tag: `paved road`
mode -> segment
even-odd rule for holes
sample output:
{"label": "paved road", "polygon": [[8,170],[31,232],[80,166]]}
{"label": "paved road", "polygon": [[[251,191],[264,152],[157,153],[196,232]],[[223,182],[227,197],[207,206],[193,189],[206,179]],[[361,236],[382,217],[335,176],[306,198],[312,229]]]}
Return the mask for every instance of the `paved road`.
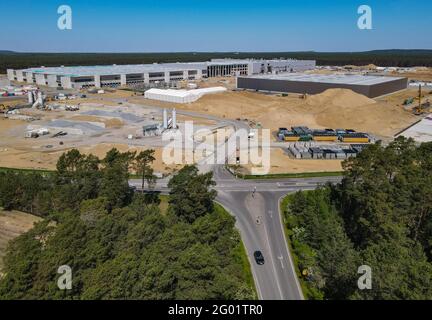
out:
{"label": "paved road", "polygon": [[[206,165],[204,160],[197,164],[201,172],[213,171],[216,184],[215,188],[218,193],[216,200],[236,218],[236,226],[239,230],[249,258],[259,298],[267,300],[301,300],[303,297],[288,248],[283,229],[283,224],[279,208],[279,201],[284,195],[301,190],[311,190],[322,184],[329,182],[336,183],[340,181],[340,177],[264,180],[246,180],[236,179],[220,165]],[[217,121],[220,125],[232,125],[235,129],[250,129],[245,122],[220,118],[213,116],[189,111],[177,110],[178,114]],[[168,194],[167,179],[159,179],[154,189]],[[265,259],[265,264],[260,266],[254,261],[253,254],[257,250],[262,251]],[[139,188],[141,184],[139,180],[131,180],[130,184]],[[221,143],[217,148],[216,155],[221,151],[225,144]],[[270,147],[281,147],[286,146],[278,143],[272,143]],[[228,144],[235,138],[229,137]],[[226,154],[227,159],[234,155]]]}
{"label": "paved road", "polygon": [[[280,179],[274,180],[246,180],[236,179],[221,166],[214,166],[215,189],[218,193],[216,201],[236,217],[236,226],[239,230],[249,258],[259,298],[266,300],[301,300],[303,297],[288,248],[283,229],[283,225],[279,208],[279,200],[288,193],[304,190],[311,190],[327,182],[335,183],[340,181],[340,177]],[[170,192],[167,185],[169,179],[159,179],[154,189],[166,193]],[[265,259],[265,264],[259,267],[254,260],[253,253],[257,250],[262,251]],[[130,184],[140,188],[140,180],[131,180]]]}

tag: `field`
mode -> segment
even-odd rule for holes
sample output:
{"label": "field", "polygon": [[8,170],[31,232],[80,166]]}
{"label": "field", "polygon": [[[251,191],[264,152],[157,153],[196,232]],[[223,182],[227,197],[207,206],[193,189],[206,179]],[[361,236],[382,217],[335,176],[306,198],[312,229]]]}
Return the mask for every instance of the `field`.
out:
{"label": "field", "polygon": [[6,252],[7,244],[9,241],[26,232],[32,228],[36,222],[40,221],[41,219],[35,216],[21,212],[17,211],[3,211],[0,207],[0,271],[3,266],[3,258]]}
{"label": "field", "polygon": [[[69,101],[68,104],[80,105],[80,110],[75,112],[58,110],[52,111],[46,111],[31,109],[20,109],[20,116],[31,116],[37,120],[27,121],[0,117],[0,167],[28,168],[53,170],[60,155],[64,152],[74,148],[85,154],[91,153],[101,158],[105,156],[106,152],[115,147],[122,152],[131,151],[140,151],[151,148],[155,150],[156,160],[153,165],[155,172],[163,174],[179,169],[180,165],[171,164],[167,165],[162,162],[162,151],[165,144],[160,137],[142,137],[142,125],[161,123],[162,112],[158,109],[138,105],[114,103],[111,99],[125,99],[131,96],[130,92],[118,90],[114,93],[105,94],[102,101],[99,96],[91,96],[87,99]],[[177,120],[181,123],[187,120],[193,120],[198,126],[211,128],[215,125],[214,121],[179,115]],[[50,134],[34,139],[24,137],[25,132],[36,128],[49,128]],[[62,131],[67,132],[66,136],[53,137],[54,134]],[[132,139],[127,138],[132,135]]]}
{"label": "field", "polygon": [[402,74],[395,72],[392,73],[392,75],[399,76],[403,75],[402,76],[421,81],[432,81],[432,69],[430,68],[420,67],[415,69],[417,70],[414,72],[407,72]]}
{"label": "field", "polygon": [[[289,158],[285,152],[279,148],[270,150],[271,163],[270,174],[297,173],[304,173],[313,172],[317,173],[322,172],[333,172],[342,171],[342,160],[311,160],[293,159]],[[239,173],[248,174],[253,165],[246,165],[245,168],[247,170]]]}
{"label": "field", "polygon": [[[345,89],[331,89],[321,94],[309,96],[304,100],[295,94],[284,97],[279,95],[240,91],[233,91],[205,96],[196,102],[189,104],[172,104],[149,100],[118,90],[107,95],[93,97],[80,101],[81,107],[80,112],[70,112],[22,111],[26,113],[40,117],[40,121],[27,122],[20,120],[0,119],[0,133],[2,137],[0,144],[0,167],[9,167],[47,169],[54,169],[58,157],[65,151],[75,147],[85,154],[92,153],[102,158],[110,148],[115,147],[124,152],[152,148],[156,150],[156,159],[154,166],[155,172],[166,173],[178,170],[180,166],[163,164],[161,155],[163,147],[159,138],[141,138],[137,140],[130,140],[126,138],[129,134],[137,135],[141,124],[150,119],[160,121],[161,113],[159,107],[176,108],[180,110],[194,111],[229,119],[241,119],[252,125],[260,124],[263,128],[270,129],[273,137],[278,128],[304,125],[313,128],[348,128],[373,134],[376,138],[389,141],[398,132],[415,122],[418,118],[402,107],[402,103],[407,97],[415,96],[416,90],[412,89],[374,100]],[[288,158],[280,148],[271,150],[271,173],[291,173],[333,171],[341,171],[341,162],[337,160],[324,161],[314,160],[296,160]],[[67,125],[85,130],[81,135],[70,135],[58,138],[44,137],[37,139],[24,139],[24,133],[30,125],[53,126],[58,119],[67,121]],[[194,120],[196,124],[206,127],[217,126],[213,121],[178,115],[179,122]],[[229,87],[233,85],[233,78],[215,79],[203,82],[200,86],[220,84],[222,82]],[[119,98],[127,99],[127,105],[120,106],[112,101]],[[53,133],[61,130],[61,127],[55,127]],[[102,126],[102,130],[93,125]],[[140,118],[135,123],[134,117]],[[149,105],[155,108],[143,107]]]}
{"label": "field", "polygon": [[[286,127],[304,125],[314,128],[349,128],[369,132],[381,138],[392,138],[394,134],[415,121],[416,117],[401,107],[405,97],[415,96],[415,90],[408,90],[398,94],[394,97],[388,97],[376,100],[370,99],[364,96],[345,89],[331,89],[321,94],[309,96],[304,100],[299,98],[298,94],[292,94],[287,97],[253,92],[230,92],[205,96],[196,102],[186,105],[174,105],[179,109],[197,111],[231,119],[239,118],[261,124],[265,128],[275,131],[280,127]],[[152,104],[167,105],[159,102],[152,102]]]}
{"label": "field", "polygon": [[[277,141],[275,134],[279,127],[306,126],[319,129],[330,128],[344,128],[369,133],[377,139],[391,141],[395,135],[421,118],[413,115],[412,110],[403,106],[404,99],[417,96],[417,89],[408,89],[388,96],[372,99],[345,89],[331,89],[317,95],[310,95],[303,99],[297,94],[282,95],[235,90],[235,77],[205,79],[197,82],[200,87],[223,86],[228,88],[228,92],[208,95],[191,104],[175,104],[145,99],[143,96],[127,90],[115,90],[101,95],[87,94],[88,98],[69,101],[68,104],[80,104],[80,110],[76,112],[58,111],[22,110],[21,114],[38,118],[30,122],[0,118],[0,167],[32,168],[53,170],[60,155],[71,148],[76,148],[85,154],[92,153],[102,158],[109,149],[115,147],[122,151],[138,151],[151,148],[156,150],[155,172],[167,174],[180,169],[181,165],[167,165],[162,160],[162,151],[166,143],[162,142],[160,137],[142,137],[142,126],[151,123],[161,123],[161,108],[172,108],[216,116],[226,119],[237,119],[249,124],[252,128],[259,127],[270,129],[273,142]],[[342,171],[341,160],[296,160],[289,158],[279,146],[273,146],[271,153],[271,174],[334,171]],[[216,121],[179,114],[177,118],[180,126],[187,120],[193,120],[196,127],[212,129],[221,125]],[[50,127],[50,135],[34,139],[25,139],[23,134],[32,127]],[[52,134],[63,130],[69,131],[67,136],[53,138]],[[430,69],[420,69],[421,74],[429,73]],[[132,141],[126,137],[133,135]],[[249,170],[250,166],[243,168]]]}

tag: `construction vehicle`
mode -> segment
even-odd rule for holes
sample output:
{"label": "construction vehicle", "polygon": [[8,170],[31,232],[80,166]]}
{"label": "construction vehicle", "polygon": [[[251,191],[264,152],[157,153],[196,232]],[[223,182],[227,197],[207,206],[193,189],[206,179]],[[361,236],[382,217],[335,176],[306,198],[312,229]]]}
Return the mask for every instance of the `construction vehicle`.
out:
{"label": "construction vehicle", "polygon": [[411,98],[406,99],[403,104],[403,105],[407,106],[412,104],[414,102],[414,98],[411,97]]}
{"label": "construction vehicle", "polygon": [[0,104],[0,113],[6,113],[10,110],[10,106],[7,106],[3,104]]}

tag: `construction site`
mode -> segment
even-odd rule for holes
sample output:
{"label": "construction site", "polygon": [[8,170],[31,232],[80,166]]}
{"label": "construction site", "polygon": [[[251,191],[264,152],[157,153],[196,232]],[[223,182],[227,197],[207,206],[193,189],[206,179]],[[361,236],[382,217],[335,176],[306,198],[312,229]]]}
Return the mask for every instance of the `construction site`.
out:
{"label": "construction site", "polygon": [[[160,135],[167,130],[183,130],[185,121],[193,121],[195,130],[207,129],[214,133],[221,128],[233,131],[238,125],[252,129],[268,129],[272,132],[271,153],[271,173],[286,173],[340,171],[342,161],[359,153],[365,145],[380,140],[388,143],[400,134],[420,141],[432,141],[432,128],[429,114],[432,89],[425,86],[417,87],[410,85],[385,95],[372,98],[347,88],[330,87],[318,94],[269,92],[258,92],[238,89],[236,77],[231,75],[195,79],[180,79],[174,89],[150,88],[143,91],[132,89],[127,86],[99,89],[86,88],[74,89],[59,89],[46,86],[10,81],[3,75],[0,102],[0,167],[54,169],[57,160],[64,151],[76,148],[85,154],[92,153],[102,158],[108,150],[115,147],[121,151],[155,149],[154,169],[157,174],[164,175],[179,169],[181,165],[167,165],[162,160],[162,151],[167,144]],[[323,69],[315,69],[306,73],[320,73]],[[242,169],[246,172],[251,168],[246,164]],[[428,81],[422,71],[422,81]],[[406,82],[416,80],[410,77]],[[391,73],[392,79],[397,75]]]}

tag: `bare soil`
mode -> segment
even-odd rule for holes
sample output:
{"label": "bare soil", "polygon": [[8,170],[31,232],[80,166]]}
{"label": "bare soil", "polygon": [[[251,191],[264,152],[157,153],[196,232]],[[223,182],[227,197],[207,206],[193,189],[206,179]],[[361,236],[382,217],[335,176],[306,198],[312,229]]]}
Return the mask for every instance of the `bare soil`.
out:
{"label": "bare soil", "polygon": [[28,231],[33,228],[34,224],[42,220],[41,218],[28,214],[18,211],[5,211],[0,208],[0,277],[1,275],[1,270],[3,266],[3,259],[6,253],[7,246],[10,240],[11,240]]}

